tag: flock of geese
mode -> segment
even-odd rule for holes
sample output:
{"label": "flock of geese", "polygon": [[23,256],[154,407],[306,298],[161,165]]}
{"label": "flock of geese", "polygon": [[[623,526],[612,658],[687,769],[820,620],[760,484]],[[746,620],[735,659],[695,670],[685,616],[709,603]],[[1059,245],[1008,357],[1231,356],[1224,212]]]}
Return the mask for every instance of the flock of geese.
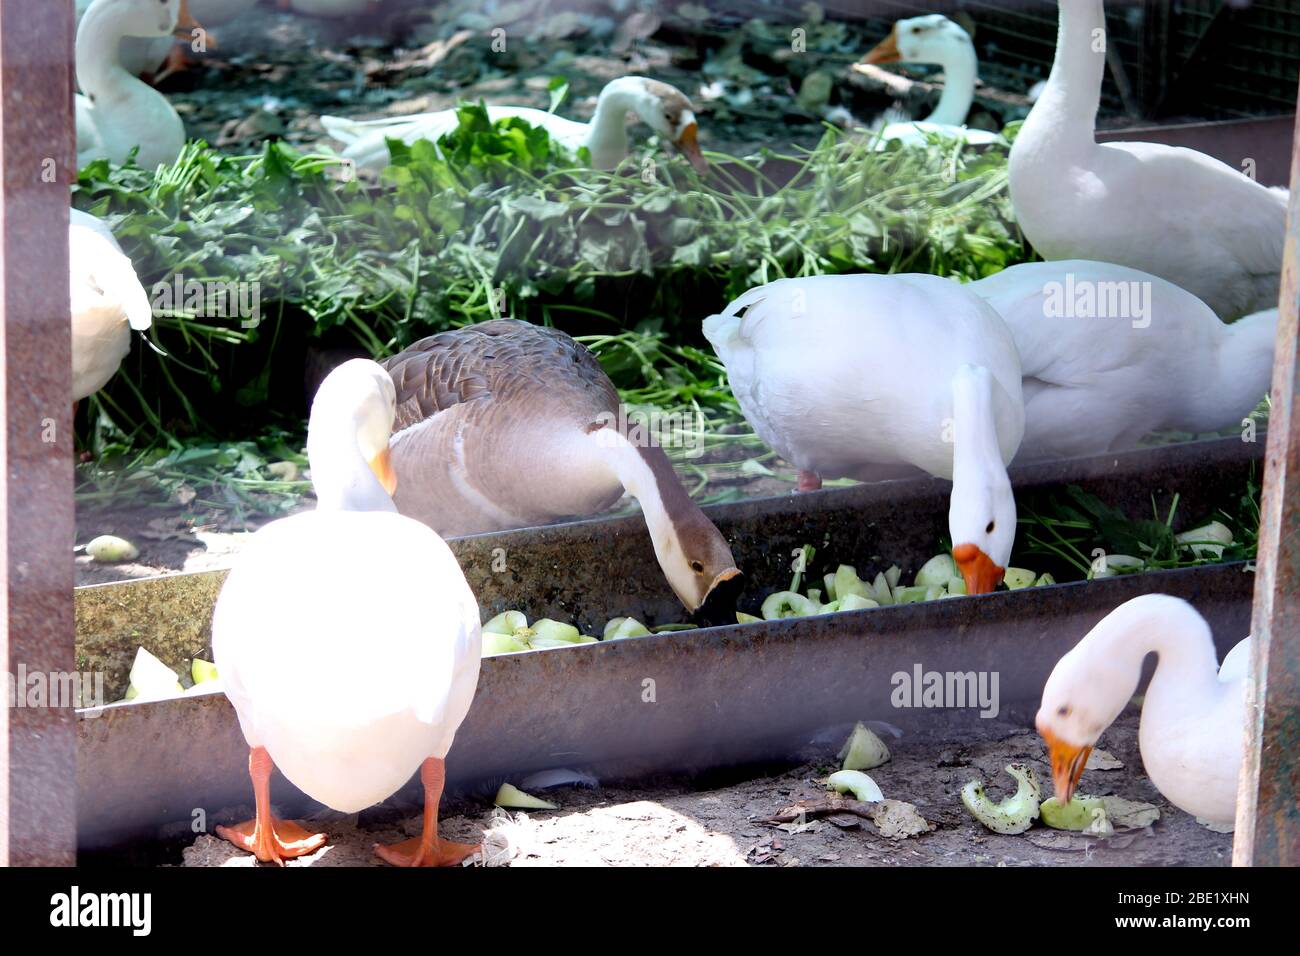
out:
{"label": "flock of geese", "polygon": [[[844,275],[782,279],[749,291],[702,324],[747,419],[765,441],[798,469],[801,492],[841,476],[869,480],[924,473],[952,480],[948,530],[970,595],[991,592],[1001,581],[1015,539],[1016,503],[1006,467],[1013,461],[1129,450],[1153,430],[1211,431],[1239,424],[1270,387],[1287,197],[1198,151],[1144,143],[1096,144],[1094,130],[1105,59],[1093,39],[1105,31],[1103,0],[1064,0],[1052,73],[1010,151],[1010,196],[1025,236],[1050,261],[1019,265],[967,286],[930,275]],[[479,609],[442,536],[513,528],[603,511],[626,493],[637,498],[667,584],[692,613],[741,573],[725,539],[691,499],[662,451],[622,424],[617,393],[592,354],[560,331],[506,319],[432,335],[383,362],[347,361],[326,377],[312,404],[307,443],[318,509],[271,523],[253,536],[223,588],[212,627],[217,664],[249,744],[257,816],[221,834],[265,861],[279,862],[319,848],[325,838],[270,815],[269,779],[273,763],[307,794],[346,812],[385,799],[419,767],[427,801],[422,837],[376,851],[392,864],[453,864],[474,850],[437,837],[444,758],[474,694],[480,658]],[[1219,825],[1233,823],[1248,638],[1220,669],[1207,625],[1185,601],[1151,594],[1118,607],[1060,661],[1046,686],[1037,725],[1049,747],[1059,797],[1070,798],[1092,746],[1130,700],[1146,652],[1160,655],[1142,714],[1140,741],[1146,772],[1170,801]],[[174,108],[135,73],[159,65],[182,16],[180,0],[91,0],[77,36],[78,158],[122,160],[137,146],[142,166],[172,161],[186,136]],[[100,222],[76,213],[71,226],[75,399],[103,386],[129,347],[130,329],[149,326],[148,303],[129,262]],[[523,116],[609,168],[628,156],[626,117],[630,112],[704,171],[696,116],[686,95],[657,80],[626,76],[607,85],[588,124],[518,107],[491,107],[491,116]],[[978,71],[969,37],[944,17],[903,19],[866,59],[942,63],[948,84],[933,116],[882,130],[882,137],[977,136],[963,126]],[[371,122],[320,118],[358,166],[381,168],[389,159],[385,138],[435,139],[455,118],[450,111]],[[1052,316],[1053,289],[1123,284],[1144,296],[1143,315]],[[197,20],[214,24],[239,14],[252,0],[188,0]]]}

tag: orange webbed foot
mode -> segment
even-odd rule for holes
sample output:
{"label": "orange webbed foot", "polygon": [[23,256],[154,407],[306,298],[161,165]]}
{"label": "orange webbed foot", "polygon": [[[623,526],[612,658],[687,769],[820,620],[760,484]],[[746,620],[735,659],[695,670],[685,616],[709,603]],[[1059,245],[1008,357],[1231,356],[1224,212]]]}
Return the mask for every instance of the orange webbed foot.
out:
{"label": "orange webbed foot", "polygon": [[231,827],[217,826],[217,835],[238,847],[253,854],[261,862],[273,862],[283,867],[284,860],[307,855],[321,848],[327,841],[327,834],[319,832],[312,832],[291,821],[272,818],[272,826],[259,830],[255,820],[249,820]]}
{"label": "orange webbed foot", "polygon": [[375,844],[374,851],[381,859],[393,866],[406,867],[430,867],[455,866],[471,855],[480,851],[480,846],[465,844],[439,839],[431,846],[424,841],[422,836],[393,844]]}

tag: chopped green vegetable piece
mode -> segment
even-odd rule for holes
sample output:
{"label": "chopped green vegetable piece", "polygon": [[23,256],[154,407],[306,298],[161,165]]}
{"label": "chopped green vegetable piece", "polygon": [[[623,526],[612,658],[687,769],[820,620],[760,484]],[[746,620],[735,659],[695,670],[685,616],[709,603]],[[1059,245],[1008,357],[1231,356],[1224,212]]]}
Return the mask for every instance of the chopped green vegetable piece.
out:
{"label": "chopped green vegetable piece", "polygon": [[839,611],[847,611],[871,608],[875,608],[880,606],[878,602],[868,597],[862,597],[856,594],[850,594],[837,602]]}
{"label": "chopped green vegetable piece", "polygon": [[881,605],[892,605],[896,603],[892,587],[883,573],[878,573],[874,579],[872,585],[872,593],[870,596]]}
{"label": "chopped green vegetable piece", "polygon": [[528,647],[535,650],[542,649],[549,649],[576,646],[576,641],[553,637],[545,636],[534,636],[528,640]]}
{"label": "chopped green vegetable piece", "polygon": [[175,672],[160,660],[142,647],[138,647],[129,675],[129,684],[125,699],[147,701],[164,699],[183,694],[184,689],[180,683]]}
{"label": "chopped green vegetable piece", "polygon": [[883,800],[883,794],[878,786],[870,776],[857,770],[841,770],[830,775],[827,781],[828,787],[841,793],[851,792],[856,799],[865,802],[878,802]]}
{"label": "chopped green vegetable piece", "polygon": [[1019,782],[1016,794],[995,805],[987,795],[981,782],[972,779],[961,790],[961,800],[971,814],[983,825],[994,832],[1006,834],[1016,834],[1026,831],[1039,815],[1040,799],[1040,789],[1032,769],[1026,765],[1014,764],[1006,767],[1005,771]]}
{"label": "chopped green vegetable piece", "polygon": [[527,645],[513,636],[491,631],[483,631],[481,636],[482,640],[482,646],[481,655],[485,657],[500,654],[524,651],[528,650]]}
{"label": "chopped green vegetable piece", "polygon": [[902,605],[903,604],[916,603],[927,600],[927,588],[914,586],[896,588],[894,594],[895,603]]}
{"label": "chopped green vegetable piece", "polygon": [[1076,831],[1098,836],[1109,836],[1115,831],[1108,818],[1103,800],[1099,798],[1079,795],[1075,795],[1067,805],[1061,805],[1054,796],[1040,803],[1040,815],[1044,824],[1055,829]]}
{"label": "chopped green vegetable piece", "polygon": [[901,578],[901,569],[897,565],[893,565],[883,573],[888,584],[891,589],[897,587]]}
{"label": "chopped green vegetable piece", "polygon": [[559,809],[557,805],[533,796],[522,791],[508,783],[502,783],[494,799],[494,804],[500,807],[522,809],[547,809],[552,810]]}
{"label": "chopped green vegetable piece", "polygon": [[756,623],[762,622],[764,618],[737,611],[736,614],[737,623],[741,624]]}
{"label": "chopped green vegetable piece", "polygon": [[191,676],[195,685],[214,681],[218,679],[218,670],[215,664],[198,658],[191,659]]}
{"label": "chopped green vegetable piece", "polygon": [[1011,567],[1006,567],[1004,576],[1004,580],[1008,589],[1015,590],[1031,586],[1034,582],[1036,576],[1034,572],[1026,569]]}
{"label": "chopped green vegetable piece", "polygon": [[833,576],[834,585],[833,593],[837,599],[842,599],[851,594],[864,598],[874,598],[874,590],[872,586],[861,580],[853,566],[840,564]]}
{"label": "chopped green vegetable piece", "polygon": [[513,636],[517,631],[527,628],[528,624],[527,618],[522,612],[515,610],[510,610],[497,615],[483,625],[482,631]]}
{"label": "chopped green vegetable piece", "polygon": [[781,591],[770,595],[762,604],[762,615],[765,620],[775,620],[785,618],[809,616],[821,613],[820,605],[793,591]]}
{"label": "chopped green vegetable piece", "polygon": [[963,596],[967,594],[965,579],[959,576],[953,576],[947,583],[946,588],[949,596]]}
{"label": "chopped green vegetable piece", "polygon": [[914,581],[915,585],[924,587],[935,586],[945,586],[949,580],[958,574],[955,562],[949,553],[936,555],[927,561],[917,573]]}
{"label": "chopped green vegetable piece", "polygon": [[536,646],[538,639],[555,640],[571,643],[576,643],[581,636],[579,630],[572,625],[550,619],[541,619],[534,623],[532,627],[534,635],[529,641]]}
{"label": "chopped green vegetable piece", "polygon": [[842,770],[871,770],[889,761],[890,755],[888,748],[881,739],[862,723],[858,722],[849,738],[841,749],[838,755],[842,762]]}
{"label": "chopped green vegetable piece", "polygon": [[626,617],[612,618],[606,625],[603,634],[605,640],[612,640],[638,636],[650,635],[650,630],[634,618]]}
{"label": "chopped green vegetable piece", "polygon": [[1230,529],[1218,521],[1212,521],[1205,525],[1174,536],[1176,541],[1181,546],[1190,549],[1197,558],[1218,560],[1222,558],[1224,547],[1234,544],[1234,537]]}
{"label": "chopped green vegetable piece", "polygon": [[110,535],[101,535],[91,540],[85,547],[85,551],[95,561],[101,563],[114,563],[132,560],[139,556],[139,551],[132,543],[122,538]]}
{"label": "chopped green vegetable piece", "polygon": [[1050,573],[1046,573],[1041,574],[1034,583],[1034,586],[1038,586],[1053,585],[1057,583],[1054,578]]}
{"label": "chopped green vegetable piece", "polygon": [[1140,571],[1145,567],[1145,563],[1142,559],[1130,555],[1118,554],[1106,554],[1100,560],[1101,567],[1094,564],[1089,573],[1089,580],[1114,576],[1118,573],[1124,573]]}
{"label": "chopped green vegetable piece", "polygon": [[829,600],[836,600],[839,596],[837,592],[835,582],[836,576],[832,573],[828,573],[823,576],[823,581],[826,591]]}

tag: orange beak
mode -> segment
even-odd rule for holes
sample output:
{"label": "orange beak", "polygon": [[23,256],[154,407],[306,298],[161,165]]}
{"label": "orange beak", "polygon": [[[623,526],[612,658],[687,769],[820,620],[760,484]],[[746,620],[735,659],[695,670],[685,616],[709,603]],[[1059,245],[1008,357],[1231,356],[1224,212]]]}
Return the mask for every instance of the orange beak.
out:
{"label": "orange beak", "polygon": [[1091,746],[1080,747],[1068,743],[1058,738],[1050,731],[1040,727],[1039,731],[1048,746],[1055,792],[1058,802],[1065,804],[1069,802],[1073,796],[1089,756],[1092,750]]}
{"label": "orange beak", "polygon": [[397,477],[392,465],[391,453],[390,448],[386,448],[369,461],[369,466],[385,490],[390,496],[394,494],[397,486]]}
{"label": "orange beak", "polygon": [[953,548],[952,555],[965,581],[967,593],[972,595],[992,592],[1003,579],[1005,569],[996,565],[983,551],[973,544],[966,543]]}
{"label": "orange beak", "polygon": [[708,171],[708,164],[703,156],[697,141],[698,128],[696,123],[692,122],[684,128],[675,144],[686,157],[697,172],[702,175]]}
{"label": "orange beak", "polygon": [[897,44],[897,33],[896,28],[883,40],[868,52],[860,62],[866,64],[873,64],[899,61],[901,56]]}

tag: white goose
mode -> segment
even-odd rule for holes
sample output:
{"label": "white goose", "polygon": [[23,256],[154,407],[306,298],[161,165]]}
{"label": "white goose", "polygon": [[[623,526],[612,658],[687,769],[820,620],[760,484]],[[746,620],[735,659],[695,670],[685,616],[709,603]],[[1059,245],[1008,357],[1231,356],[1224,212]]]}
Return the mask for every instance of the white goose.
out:
{"label": "white goose", "polygon": [[1197,297],[1156,276],[1111,263],[1068,260],[1019,264],[967,286],[991,304],[1011,329],[1021,356],[1026,430],[1017,460],[1077,457],[1135,448],[1143,437],[1157,430],[1211,432],[1239,425],[1270,388],[1278,312],[1276,307],[1226,325]]}
{"label": "white goose", "polygon": [[131,329],[146,331],[152,325],[152,310],[150,301],[136,274],[131,262],[124,254],[109,229],[99,219],[72,208],[69,227],[72,378],[72,393],[74,403],[94,393],[104,386],[115,373],[130,349]]}
{"label": "white goose", "polygon": [[[685,95],[666,83],[642,77],[626,76],[610,81],[599,95],[593,119],[588,123],[576,122],[536,108],[490,105],[486,108],[491,121],[517,116],[536,127],[545,128],[556,142],[573,151],[583,147],[590,151],[592,164],[596,169],[612,169],[629,155],[625,116],[631,110],[656,133],[674,143],[700,173],[708,168],[697,142],[697,125],[692,105]],[[436,141],[457,126],[456,110],[442,111],[366,122],[322,115],[321,122],[328,134],[346,145],[342,155],[354,161],[359,168],[379,170],[390,162],[386,139],[398,139],[410,145],[419,140]]]}
{"label": "white goose", "polygon": [[1057,50],[1048,82],[1012,146],[1009,163],[1010,191],[1017,218],[1027,238],[1044,258],[1107,260],[1157,275],[1196,295],[1225,320],[1278,305],[1287,198],[1284,191],[1263,187],[1240,171],[1195,150],[1141,142],[1096,144],[1094,130],[1106,57],[1094,38],[1105,31],[1103,0],[1061,0]]}
{"label": "white goose", "polygon": [[82,19],[77,31],[76,52],[77,81],[85,94],[76,96],[77,165],[104,157],[117,164],[125,161],[132,148],[140,146],[137,163],[146,170],[175,160],[186,140],[182,121],[166,97],[133,75],[121,63],[119,45],[125,37],[170,37],[178,22],[179,0],[94,0]]}
{"label": "white goose", "polygon": [[973,99],[978,73],[978,61],[970,36],[961,26],[944,16],[935,14],[896,21],[891,33],[867,54],[861,62],[868,64],[895,62],[937,64],[944,69],[944,86],[940,99],[933,112],[923,120],[905,120],[889,123],[879,130],[877,148],[884,149],[889,140],[897,140],[909,145],[925,145],[934,134],[976,145],[1003,141],[999,133],[967,128],[965,122]]}
{"label": "white goose", "polygon": [[249,768],[256,799],[256,818],[217,833],[265,861],[278,862],[319,849],[326,837],[270,815],[269,779],[273,765],[309,796],[343,812],[354,812],[386,798],[409,780],[418,766],[425,791],[424,829],[421,837],[375,851],[395,865],[447,865],[459,862],[475,848],[438,839],[437,812],[444,779],[443,761],[474,697],[480,658],[479,611],[464,577],[447,545],[426,526],[396,514],[390,495],[394,483],[387,446],[396,401],[390,377],[375,363],[359,359],[344,363],[327,377],[314,398],[309,425],[308,452],[319,508],[270,523],[251,538],[223,587],[213,616],[213,645],[216,662],[250,748]]}
{"label": "white goose", "polygon": [[1224,827],[1234,823],[1238,776],[1243,758],[1245,680],[1249,672],[1250,637],[1236,644],[1219,667],[1209,625],[1186,601],[1162,594],[1149,594],[1128,601],[1111,612],[1059,661],[1046,682],[1036,724],[1049,749],[1057,799],[1066,802],[1073,796],[1090,752],[1103,732],[1123,711],[1137,688],[1145,655],[1155,652],[1159,659],[1143,701],[1138,740],[1143,764],[1152,783],[1173,805],[1207,822]]}
{"label": "white goose", "polygon": [[997,314],[975,294],[947,279],[926,275],[846,275],[784,279],[750,290],[704,323],[704,333],[726,366],[731,387],[751,425],[766,442],[800,470],[800,490],[816,489],[824,477],[879,478],[903,468],[916,468],[953,481],[949,518],[954,554],[971,594],[989,592],[1000,582],[1013,545],[1017,512],[1005,466],[1015,454],[1024,429],[1020,363],[1012,336]]}

